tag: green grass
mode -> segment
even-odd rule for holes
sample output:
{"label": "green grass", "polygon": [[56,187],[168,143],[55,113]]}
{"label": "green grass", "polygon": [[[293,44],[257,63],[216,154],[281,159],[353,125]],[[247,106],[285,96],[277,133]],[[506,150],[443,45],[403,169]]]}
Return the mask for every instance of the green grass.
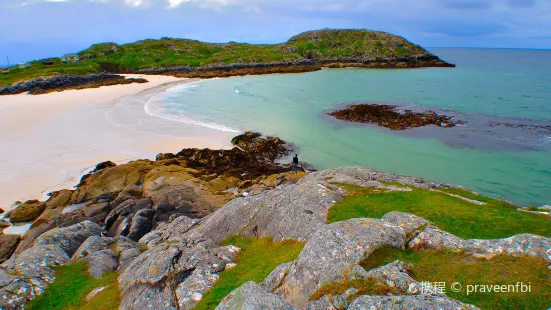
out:
{"label": "green grass", "polygon": [[[114,272],[106,274],[101,279],[95,279],[88,274],[87,270],[88,266],[83,262],[56,267],[56,278],[54,282],[50,284],[43,294],[38,296],[28,304],[27,309],[38,309],[42,310],[55,309],[77,309],[81,310],[86,309],[114,309],[118,308],[120,301],[120,297],[117,280],[118,274]],[[86,295],[96,288],[109,285],[109,287],[100,293],[88,303],[85,300]]]}
{"label": "green grass", "polygon": [[201,67],[210,65],[258,63],[268,63],[299,60],[303,59],[310,54],[315,54],[317,58],[340,58],[344,57],[361,58],[415,56],[430,53],[419,46],[411,43],[401,37],[384,32],[365,30],[331,30],[326,29],[302,33],[281,44],[264,44],[258,45],[232,42],[226,43],[207,43],[194,40],[165,38],[158,40],[144,40],[133,43],[121,45],[113,43],[100,43],[78,53],[84,60],[76,64],[62,64],[57,57],[52,66],[44,66],[41,61],[31,62],[32,68],[26,69],[19,69],[14,66],[9,74],[0,74],[0,87],[34,78],[51,76],[57,73],[75,74],[96,73],[103,69],[109,72],[121,70],[134,70],[148,68],[182,66]]}
{"label": "green grass", "polygon": [[545,236],[551,236],[551,221],[548,216],[523,212],[519,212],[515,206],[506,202],[474,194],[470,192],[456,189],[447,189],[442,191],[487,203],[481,206],[439,192],[416,188],[410,191],[398,192],[373,192],[373,188],[362,188],[349,185],[346,189],[349,194],[345,199],[335,204],[328,212],[328,223],[346,220],[352,218],[380,218],[385,214],[392,211],[400,211],[414,214],[433,222],[441,229],[466,239],[478,238],[483,239],[503,238],[522,233],[530,233]]}
{"label": "green grass", "polygon": [[[445,292],[449,297],[478,306],[482,309],[547,309],[551,304],[551,270],[547,269],[547,262],[539,258],[525,256],[519,257],[513,257],[505,255],[498,255],[489,260],[484,258],[478,258],[462,253],[456,253],[449,251],[437,251],[433,250],[421,251],[402,251],[387,247],[377,250],[361,265],[368,270],[375,267],[385,265],[397,259],[413,265],[412,277],[418,281],[437,282],[446,282]],[[467,285],[514,285],[518,282],[522,282],[526,285],[530,284],[531,292],[512,292],[504,293],[472,292],[467,295]],[[453,292],[450,287],[453,282],[460,282],[463,288],[460,292]],[[343,292],[346,288],[340,287]]]}
{"label": "green grass", "polygon": [[242,249],[237,256],[237,266],[221,273],[219,279],[211,290],[206,293],[201,301],[194,309],[214,309],[224,297],[236,288],[249,281],[261,282],[278,266],[283,263],[291,261],[297,258],[302,249],[304,244],[300,242],[290,240],[274,243],[271,238],[266,237],[257,239],[255,238],[244,238],[232,237],[223,243],[227,245],[234,245]]}

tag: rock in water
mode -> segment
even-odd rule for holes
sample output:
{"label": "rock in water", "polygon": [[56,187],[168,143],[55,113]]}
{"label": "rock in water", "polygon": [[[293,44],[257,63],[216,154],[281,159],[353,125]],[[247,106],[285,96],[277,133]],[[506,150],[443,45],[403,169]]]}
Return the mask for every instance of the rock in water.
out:
{"label": "rock in water", "polygon": [[444,115],[440,115],[433,111],[415,112],[409,110],[399,111],[397,106],[381,104],[356,104],[345,107],[346,108],[328,113],[330,115],[338,119],[352,122],[365,123],[371,123],[393,130],[403,130],[430,125],[434,125],[440,127],[454,127],[458,124],[463,124],[464,122],[453,120],[453,117],[449,117]]}

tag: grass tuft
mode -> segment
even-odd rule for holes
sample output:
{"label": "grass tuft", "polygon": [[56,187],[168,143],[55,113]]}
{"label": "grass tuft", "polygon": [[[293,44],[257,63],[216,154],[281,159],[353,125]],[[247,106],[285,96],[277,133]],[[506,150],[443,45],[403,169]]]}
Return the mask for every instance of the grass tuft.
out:
{"label": "grass tuft", "polygon": [[[96,309],[117,309],[120,303],[120,294],[117,279],[118,274],[114,272],[108,273],[99,279],[95,279],[88,274],[88,265],[84,262],[79,262],[73,264],[55,267],[56,273],[56,278],[54,282],[50,284],[43,294],[38,296],[27,305],[27,309],[53,310],[56,309],[77,309],[81,310]],[[103,286],[109,286],[89,302],[86,301],[86,295],[95,289]]]}
{"label": "grass tuft", "polygon": [[273,242],[271,238],[267,237],[259,238],[245,238],[233,237],[224,242],[225,245],[233,245],[242,248],[237,257],[236,266],[221,273],[219,279],[215,284],[213,288],[206,293],[201,301],[194,309],[214,309],[224,297],[236,288],[249,281],[261,282],[279,265],[296,259],[304,246],[304,243],[288,240],[281,242]]}

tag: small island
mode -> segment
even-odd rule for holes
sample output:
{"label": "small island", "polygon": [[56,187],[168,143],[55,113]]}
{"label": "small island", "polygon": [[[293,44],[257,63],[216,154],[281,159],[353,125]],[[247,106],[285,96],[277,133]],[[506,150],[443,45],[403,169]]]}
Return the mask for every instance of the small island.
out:
{"label": "small island", "polygon": [[341,120],[352,122],[373,124],[393,130],[403,130],[431,125],[448,128],[465,123],[459,120],[454,120],[453,117],[442,115],[430,110],[419,112],[415,112],[411,110],[399,110],[398,106],[381,104],[357,104],[350,105],[342,109],[326,113],[329,115]]}
{"label": "small island", "polygon": [[[325,68],[343,68],[352,67],[375,68],[390,68],[454,67],[418,45],[412,43],[402,37],[384,32],[360,29],[324,29],[305,32],[293,37],[286,42],[277,44],[217,43],[207,43],[195,40],[170,38],[150,39],[122,45],[111,43],[96,44],[76,54],[55,58],[39,60],[8,68],[0,76],[0,87],[12,86],[37,79],[60,75],[73,76],[104,73],[117,74],[157,74],[193,78],[207,78],[280,73],[295,73],[315,71]],[[0,88],[0,95],[11,93]],[[65,78],[68,83],[75,83],[71,79]],[[65,85],[60,85],[57,90],[63,90]]]}

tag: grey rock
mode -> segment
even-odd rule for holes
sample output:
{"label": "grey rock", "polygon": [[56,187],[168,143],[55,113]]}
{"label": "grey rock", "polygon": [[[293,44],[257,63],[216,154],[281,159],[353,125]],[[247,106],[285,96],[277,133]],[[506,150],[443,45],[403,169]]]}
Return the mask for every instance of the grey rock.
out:
{"label": "grey rock", "polygon": [[404,230],[381,220],[371,219],[353,219],[330,224],[319,229],[307,243],[298,258],[294,261],[280,286],[274,291],[287,302],[296,307],[304,307],[308,301],[310,295],[327,283],[346,281],[366,277],[367,272],[358,264],[380,247],[387,246],[403,249],[406,241],[406,236]]}
{"label": "grey rock", "polygon": [[[143,309],[147,307],[158,309],[190,309],[197,303],[205,292],[209,290],[218,278],[218,273],[225,269],[226,264],[230,263],[227,256],[220,253],[230,253],[234,247],[219,247],[210,243],[190,241],[185,241],[179,242],[164,242],[143,253],[131,262],[119,278],[119,285],[121,289],[122,297],[120,309]],[[177,226],[186,221],[182,220],[171,224]]]}
{"label": "grey rock", "polygon": [[101,234],[102,228],[98,225],[90,221],[85,221],[68,227],[53,229],[43,234],[35,240],[33,246],[50,245],[58,246],[64,250],[69,256],[72,256],[86,239],[92,236]]}
{"label": "grey rock", "polygon": [[[185,216],[180,216],[171,223],[160,223],[157,228],[157,229],[150,232],[143,236],[139,241],[143,244],[147,245],[148,248],[151,248],[158,244],[162,242],[183,242],[187,240],[193,239],[194,235],[185,234],[200,221],[199,220],[190,218]],[[202,236],[200,233],[196,236]]]}
{"label": "grey rock", "polygon": [[280,265],[270,273],[260,285],[263,289],[269,292],[274,292],[281,285],[289,270],[293,262],[289,262]]}
{"label": "grey rock", "polygon": [[454,251],[465,251],[469,253],[490,258],[499,254],[508,254],[514,256],[526,255],[539,257],[551,263],[551,238],[530,234],[521,234],[502,239],[480,240],[476,239],[464,240],[454,235],[434,227],[427,227],[424,231],[419,234],[408,244],[408,248],[417,249],[448,249]]}
{"label": "grey rock", "polygon": [[260,309],[289,310],[293,309],[290,305],[286,304],[281,298],[274,294],[265,291],[257,284],[251,281],[249,281],[236,289],[224,298],[216,308],[216,310],[239,310]]}
{"label": "grey rock", "polygon": [[36,239],[31,247],[19,253],[15,254],[1,265],[3,276],[7,280],[0,280],[0,282],[7,285],[0,285],[0,309],[17,309],[23,307],[27,302],[43,292],[49,284],[53,282],[55,278],[55,272],[50,266],[57,266],[66,264],[71,262],[70,257],[81,245],[88,237],[101,234],[101,229],[96,223],[86,221],[67,227],[59,228],[55,228],[43,234]]}
{"label": "grey rock", "polygon": [[96,278],[102,277],[105,273],[117,270],[119,271],[123,270],[137,257],[141,254],[139,248],[144,246],[127,238],[120,236],[112,238],[106,237],[92,236],[85,241],[72,257],[72,261],[86,261],[89,267],[88,271],[90,275]]}
{"label": "grey rock", "polygon": [[118,267],[118,254],[108,248],[107,250],[105,250],[94,252],[85,258],[84,261],[86,261],[89,267],[88,271],[91,276],[95,278],[100,278],[106,273],[116,270]]}
{"label": "grey rock", "polygon": [[422,310],[445,309],[478,309],[471,305],[462,303],[444,296],[422,295],[410,295],[408,296],[362,296],[357,298],[349,305],[348,309],[351,310],[378,309],[401,309],[405,310],[416,309]]}

